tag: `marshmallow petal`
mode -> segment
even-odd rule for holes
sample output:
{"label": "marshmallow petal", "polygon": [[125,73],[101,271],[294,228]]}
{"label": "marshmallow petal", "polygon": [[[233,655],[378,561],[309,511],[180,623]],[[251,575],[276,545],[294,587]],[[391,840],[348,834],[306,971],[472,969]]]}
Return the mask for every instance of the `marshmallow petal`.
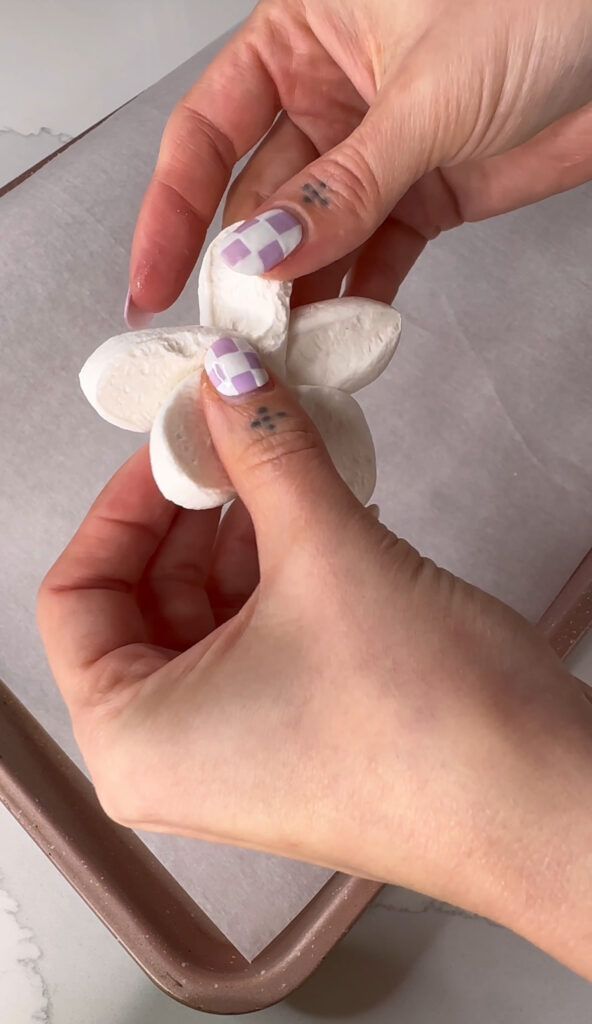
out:
{"label": "marshmallow petal", "polygon": [[401,319],[399,313],[390,306],[373,300],[351,297],[345,297],[310,304],[293,310],[290,321],[286,371],[289,382],[293,384],[327,385],[352,393],[367,385],[379,376],[389,363],[395,351],[401,331]]}
{"label": "marshmallow petal", "polygon": [[179,384],[159,411],[154,421],[150,436],[150,457],[153,475],[158,488],[167,499],[183,507],[193,509],[206,509],[220,506],[235,497],[235,491],[216,453],[202,409],[199,390],[200,373],[194,373]]}
{"label": "marshmallow petal", "polygon": [[330,456],[339,474],[361,503],[366,504],[374,491],[376,480],[376,456],[370,430],[362,410],[354,398],[344,392],[330,387],[296,386],[294,390],[302,406],[321,434]]}
{"label": "marshmallow petal", "polygon": [[107,421],[125,429],[141,432],[149,431],[158,409],[181,380],[202,367],[207,349],[221,333],[211,328],[187,327],[170,329],[162,328],[128,333],[111,338],[99,347],[87,360],[80,373],[80,382],[83,393],[95,410]]}
{"label": "marshmallow petal", "polygon": [[240,226],[240,222],[224,229],[213,241],[204,255],[199,277],[199,295],[200,321],[204,324],[234,331],[251,342],[261,355],[266,364],[276,373],[283,374],[285,363],[288,323],[290,312],[289,303],[292,286],[290,282],[280,282],[235,272],[219,257],[228,235]]}

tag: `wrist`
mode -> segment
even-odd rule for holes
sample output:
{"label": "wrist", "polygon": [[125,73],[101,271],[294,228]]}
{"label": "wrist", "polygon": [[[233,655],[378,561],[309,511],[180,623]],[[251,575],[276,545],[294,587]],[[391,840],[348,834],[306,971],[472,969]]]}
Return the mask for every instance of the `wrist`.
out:
{"label": "wrist", "polygon": [[489,884],[485,885],[478,912],[511,929],[575,971],[592,980],[592,811],[590,799],[590,781],[592,777],[592,716],[582,696],[581,717],[571,730],[565,728],[549,739],[548,749],[542,752],[536,777],[531,777],[517,804],[513,827],[491,844],[493,853]]}
{"label": "wrist", "polygon": [[[413,776],[419,787],[400,786],[400,759],[391,756],[403,746],[397,729],[390,745],[391,768],[380,773],[385,787],[372,829],[360,828],[357,836],[369,834],[372,848],[364,850],[363,864],[352,864],[355,872],[422,892],[488,918],[512,930],[592,981],[592,813],[589,793],[592,776],[592,706],[583,696],[580,686],[557,663],[533,691],[529,685],[511,708],[487,724],[475,718],[457,741],[450,762],[435,758],[438,736],[423,751],[424,773],[416,760]],[[379,726],[373,729],[374,749],[382,749]],[[436,787],[438,805],[422,797]],[[384,814],[384,807],[394,807],[394,815]]]}

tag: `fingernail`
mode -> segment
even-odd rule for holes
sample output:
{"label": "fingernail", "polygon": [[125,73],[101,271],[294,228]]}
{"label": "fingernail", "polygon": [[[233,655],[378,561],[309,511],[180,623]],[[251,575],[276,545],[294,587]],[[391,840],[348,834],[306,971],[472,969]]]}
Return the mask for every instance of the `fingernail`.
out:
{"label": "fingernail", "polygon": [[268,383],[269,377],[256,351],[243,339],[232,339],[228,337],[221,337],[215,341],[207,351],[204,362],[204,368],[212,384],[220,394],[228,397],[248,394]]}
{"label": "fingernail", "polygon": [[140,330],[148,326],[151,322],[153,318],[153,313],[140,309],[135,303],[128,288],[124,309],[124,318],[127,325],[131,330]]}
{"label": "fingernail", "polygon": [[287,257],[299,244],[302,238],[303,230],[299,221],[288,211],[280,209],[272,209],[244,222],[227,236],[226,245],[220,250],[220,255],[226,265],[237,272],[249,275],[259,275],[270,270]]}

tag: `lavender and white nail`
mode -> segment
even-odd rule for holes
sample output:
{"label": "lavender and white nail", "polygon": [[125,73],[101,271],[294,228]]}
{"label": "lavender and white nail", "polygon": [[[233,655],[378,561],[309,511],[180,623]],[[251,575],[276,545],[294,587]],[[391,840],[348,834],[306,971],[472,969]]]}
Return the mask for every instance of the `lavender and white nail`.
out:
{"label": "lavender and white nail", "polygon": [[285,210],[278,209],[268,211],[237,226],[229,235],[220,255],[227,266],[240,273],[250,275],[260,275],[270,270],[292,253],[302,239],[302,225],[292,214]]}
{"label": "lavender and white nail", "polygon": [[212,384],[224,396],[237,396],[249,393],[263,386],[270,379],[256,351],[242,338],[221,337],[212,344],[205,357],[204,367]]}

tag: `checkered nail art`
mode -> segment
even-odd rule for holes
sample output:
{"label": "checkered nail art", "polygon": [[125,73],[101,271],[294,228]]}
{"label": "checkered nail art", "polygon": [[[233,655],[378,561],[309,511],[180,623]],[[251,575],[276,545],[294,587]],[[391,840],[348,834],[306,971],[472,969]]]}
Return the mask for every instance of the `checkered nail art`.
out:
{"label": "checkered nail art", "polygon": [[220,256],[229,267],[238,272],[249,275],[259,275],[270,270],[288,256],[298,245],[302,238],[302,225],[292,214],[285,210],[276,209],[266,211],[260,215],[244,222],[228,235],[224,246],[220,252]]}
{"label": "checkered nail art", "polygon": [[232,339],[228,337],[221,337],[212,344],[205,355],[204,368],[213,386],[224,396],[239,396],[253,391],[267,383],[269,376],[264,368],[256,351],[243,339]]}

